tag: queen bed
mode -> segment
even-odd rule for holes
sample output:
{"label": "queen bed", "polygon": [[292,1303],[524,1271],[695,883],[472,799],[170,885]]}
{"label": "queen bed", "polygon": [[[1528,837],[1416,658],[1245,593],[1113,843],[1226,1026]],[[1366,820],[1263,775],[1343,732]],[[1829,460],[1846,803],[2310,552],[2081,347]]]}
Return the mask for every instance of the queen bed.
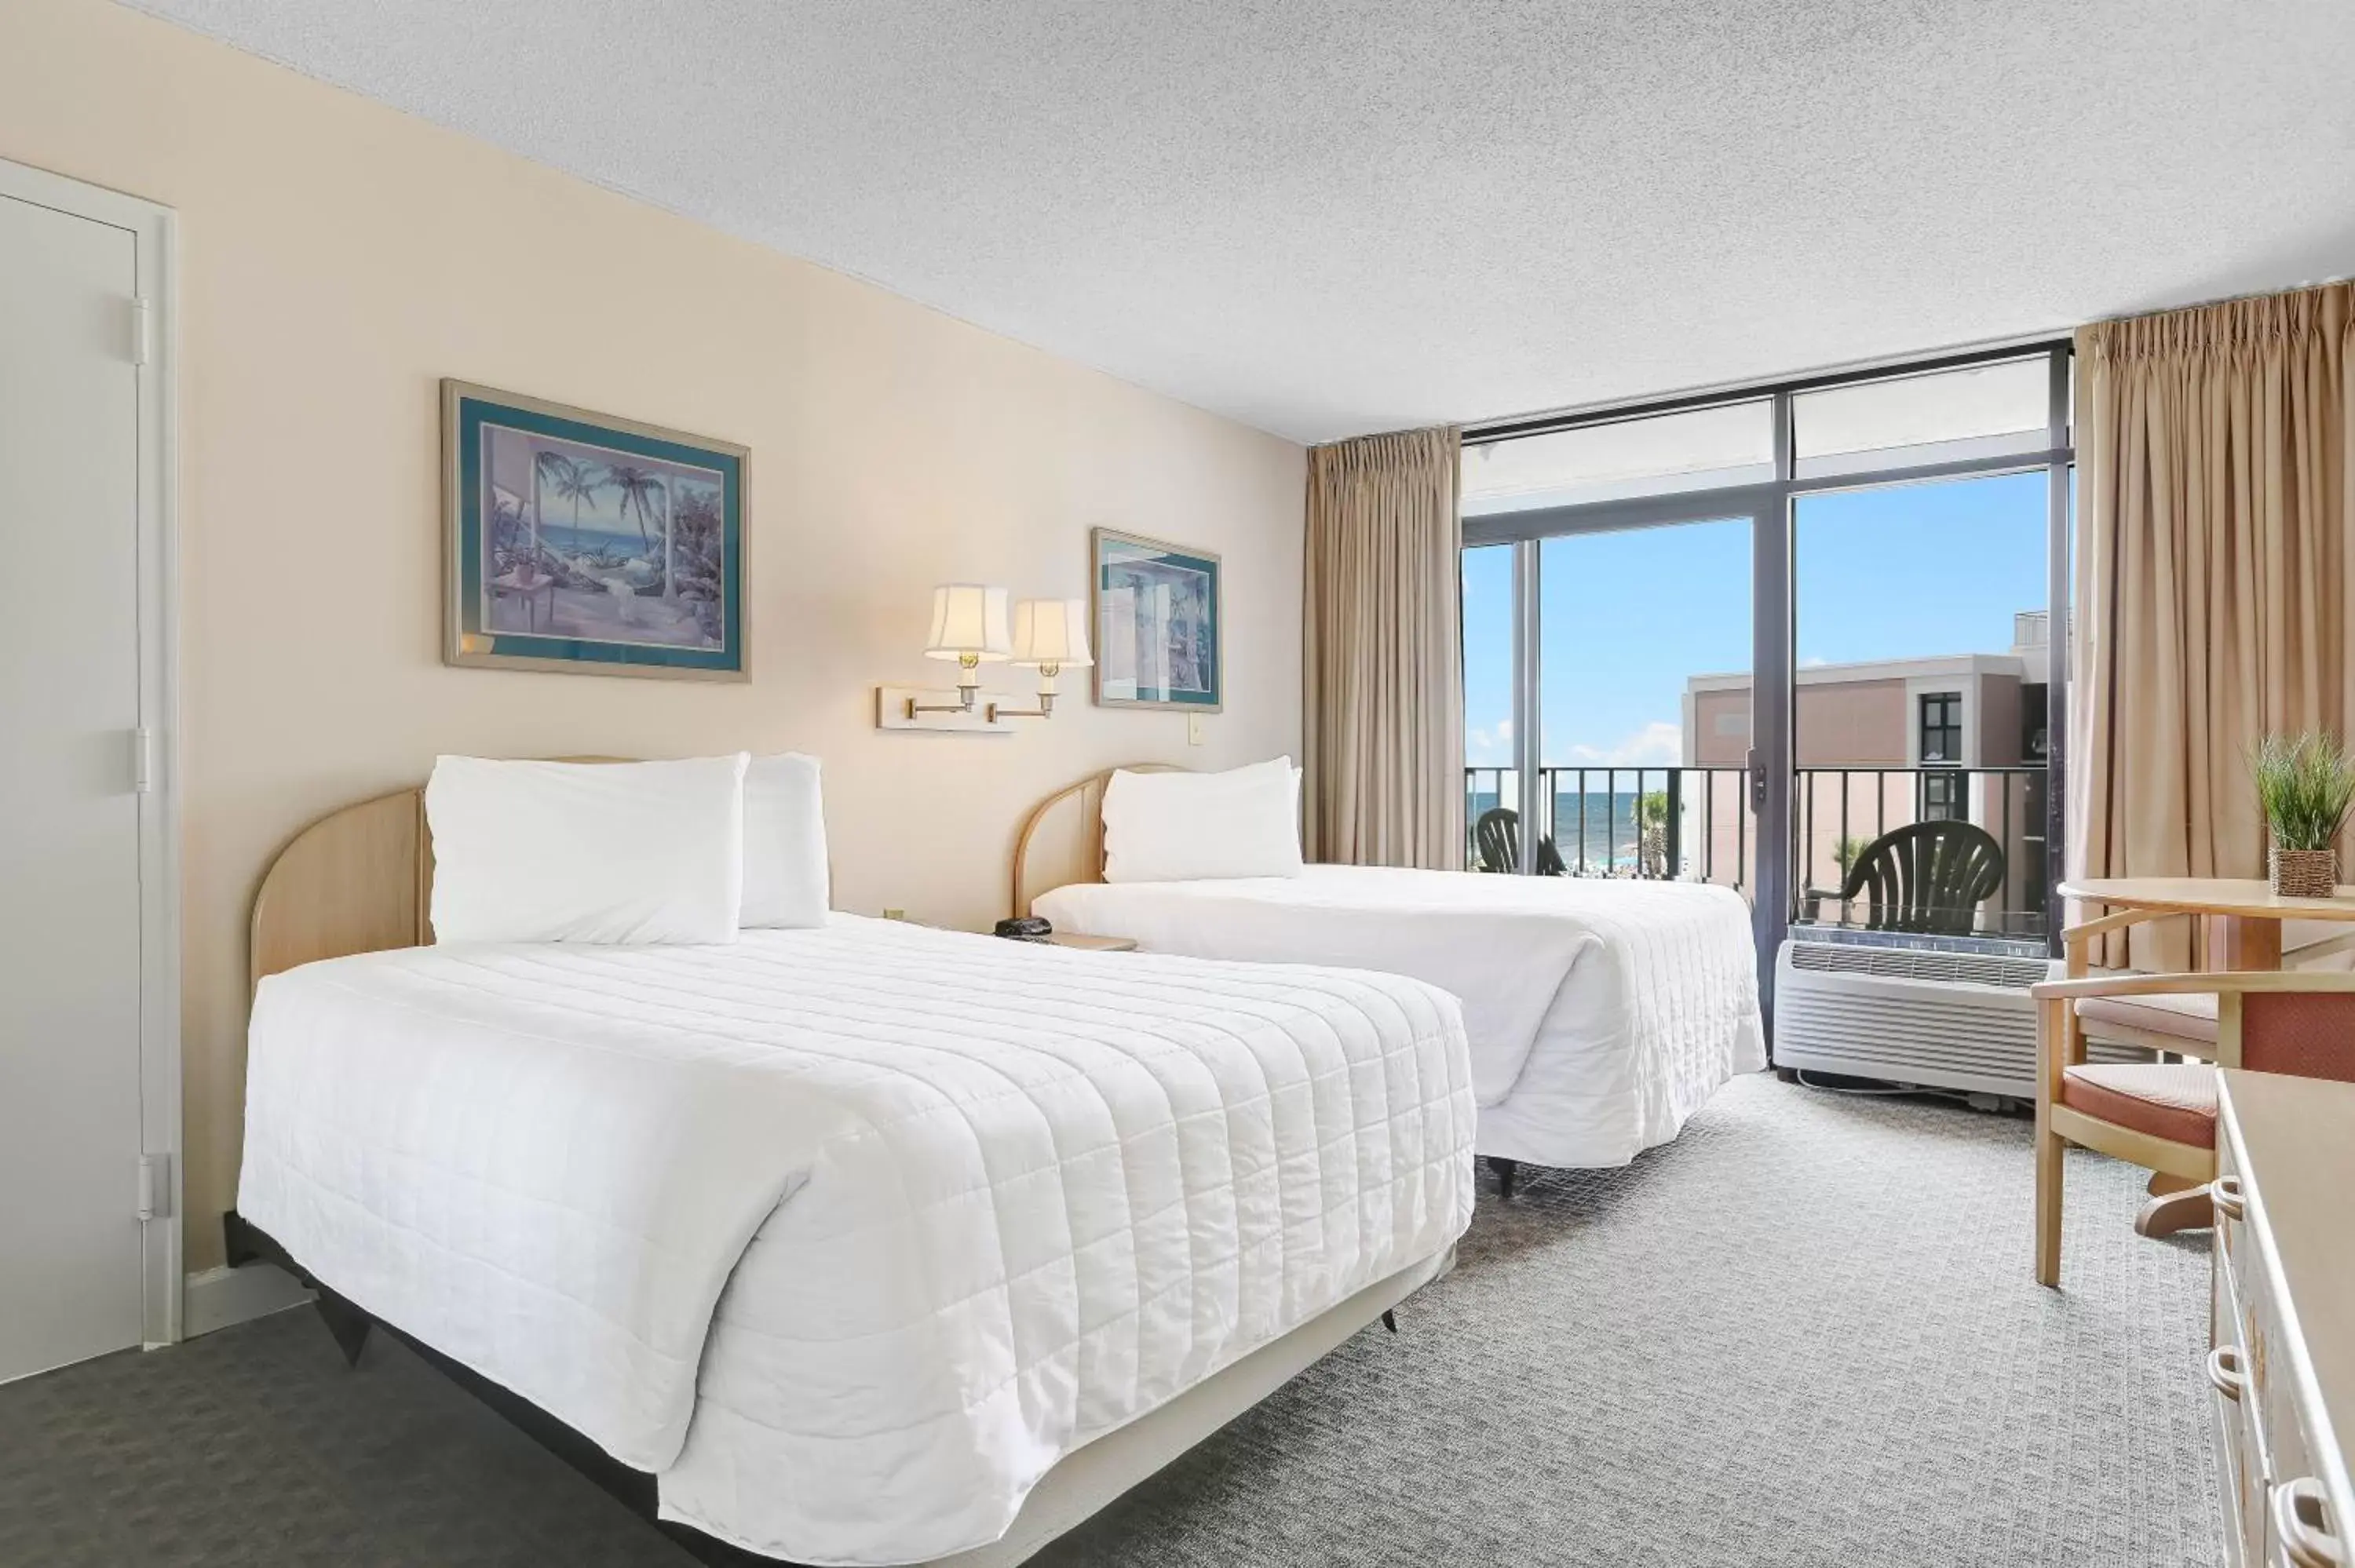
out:
{"label": "queen bed", "polygon": [[1018,833],[1010,893],[1016,913],[1042,916],[1060,931],[1134,939],[1144,951],[1209,959],[1370,969],[1422,979],[1462,999],[1478,1116],[1476,1144],[1509,1191],[1517,1166],[1614,1167],[1670,1139],[1727,1078],[1766,1066],[1749,909],[1731,888],[1677,882],[1508,876],[1393,868],[1299,864],[1280,874],[1108,880],[1104,795],[1116,773],[1176,771],[1152,768],[1096,774],[1048,798]]}
{"label": "queen bed", "polygon": [[1471,1213],[1472,1098],[1461,1016],[1444,992],[1399,976],[1056,949],[836,914],[811,929],[747,930],[733,944],[427,943],[434,850],[416,789],[325,818],[282,853],[256,900],[245,1150],[231,1245],[311,1278],[349,1351],[378,1321],[421,1345],[612,1489],[651,1510],[704,1562],[993,1565],[1020,1562],[1445,1270]]}

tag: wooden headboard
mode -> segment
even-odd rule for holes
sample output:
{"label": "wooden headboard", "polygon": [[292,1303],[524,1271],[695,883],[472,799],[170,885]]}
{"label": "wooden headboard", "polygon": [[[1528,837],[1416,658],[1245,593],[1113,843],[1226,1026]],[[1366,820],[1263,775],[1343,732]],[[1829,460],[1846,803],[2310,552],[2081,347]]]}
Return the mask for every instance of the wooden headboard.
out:
{"label": "wooden headboard", "polygon": [[250,958],[250,983],[304,963],[357,953],[424,945],[431,941],[430,913],[433,863],[421,787],[404,789],[336,810],[308,826],[282,850],[264,876],[252,907]]}
{"label": "wooden headboard", "polygon": [[1009,911],[1018,916],[1029,915],[1034,898],[1056,887],[1075,883],[1093,883],[1103,881],[1103,848],[1101,810],[1104,787],[1114,771],[1150,772],[1188,770],[1177,765],[1146,762],[1096,772],[1052,794],[1033,810],[1019,831],[1015,847],[1010,881]]}
{"label": "wooden headboard", "polygon": [[[340,809],[313,822],[284,846],[265,874],[253,903],[250,936],[250,983],[316,959],[430,944],[433,853],[423,807],[423,787],[419,785]],[[1102,881],[1103,863],[1101,806],[1103,789],[1114,769],[1104,769],[1055,792],[1033,810],[1019,830],[1013,858],[1009,905],[1015,915],[1028,914],[1036,895],[1067,883]],[[1147,762],[1125,765],[1130,772],[1185,771],[1175,765]],[[602,763],[621,758],[591,757],[562,760]]]}
{"label": "wooden headboard", "polygon": [[[359,953],[427,945],[432,940],[430,916],[434,863],[421,784],[340,809],[311,823],[282,848],[265,874],[253,903],[250,933],[250,984],[304,963]],[[559,760],[607,764],[626,759],[606,757],[572,757]]]}

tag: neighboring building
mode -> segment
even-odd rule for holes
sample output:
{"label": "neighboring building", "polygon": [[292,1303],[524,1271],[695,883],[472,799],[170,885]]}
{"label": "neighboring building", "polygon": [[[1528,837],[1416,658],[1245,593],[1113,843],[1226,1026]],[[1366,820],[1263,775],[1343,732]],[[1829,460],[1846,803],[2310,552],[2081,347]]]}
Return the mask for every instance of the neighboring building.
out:
{"label": "neighboring building", "polygon": [[[1806,851],[1806,885],[1830,889],[1840,882],[1843,840],[1854,850],[1880,833],[1921,819],[1962,817],[1986,828],[2005,848],[2008,885],[1995,904],[2010,929],[2041,930],[2044,860],[2045,786],[2050,641],[2045,611],[2016,614],[2012,646],[2007,652],[1809,666],[1796,671],[1794,720],[1799,789],[1794,802],[1795,829]],[[1746,673],[1689,676],[1682,701],[1683,761],[1688,769],[1741,768],[1751,746],[1752,677]],[[1706,830],[1711,863],[1728,868],[1753,858],[1743,832],[1721,809]]]}
{"label": "neighboring building", "polygon": [[[2008,652],[1808,666],[1796,672],[1796,761],[1800,768],[1956,766],[1969,768],[2043,763],[2049,642],[2045,611],[2015,614],[2013,644]],[[1686,766],[1742,766],[1750,746],[1752,676],[1741,673],[1689,676],[1682,705],[1683,761]]]}

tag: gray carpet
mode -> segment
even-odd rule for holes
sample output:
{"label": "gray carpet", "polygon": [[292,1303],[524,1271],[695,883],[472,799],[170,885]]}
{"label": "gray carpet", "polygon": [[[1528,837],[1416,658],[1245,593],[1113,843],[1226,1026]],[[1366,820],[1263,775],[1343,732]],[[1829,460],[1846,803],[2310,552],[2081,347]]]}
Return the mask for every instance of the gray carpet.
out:
{"label": "gray carpet", "polygon": [[[2043,1292],[2029,1277],[2030,1160],[2026,1123],[1918,1101],[1844,1097],[1759,1077],[1725,1089],[1677,1142],[1615,1173],[1538,1173],[1507,1206],[1486,1195],[1456,1274],[1402,1307],[1401,1337],[1372,1330],[1037,1562],[1044,1568],[1234,1568],[1241,1564],[1477,1565],[2051,1564],[2211,1568],[2215,1494],[2200,1379],[2208,1264],[2202,1237],[2154,1244],[2131,1235],[2136,1172],[2073,1156],[2064,1294]],[[382,1335],[349,1374],[314,1316],[304,1310],[249,1324],[163,1353],[122,1355],[0,1388],[0,1563],[61,1568],[300,1563],[415,1568],[684,1568],[690,1559]]]}

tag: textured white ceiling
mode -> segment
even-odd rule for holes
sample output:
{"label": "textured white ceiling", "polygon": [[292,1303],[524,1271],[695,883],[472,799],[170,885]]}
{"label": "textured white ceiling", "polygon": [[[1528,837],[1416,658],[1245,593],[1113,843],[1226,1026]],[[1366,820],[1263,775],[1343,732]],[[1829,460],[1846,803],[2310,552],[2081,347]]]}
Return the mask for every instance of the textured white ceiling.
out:
{"label": "textured white ceiling", "polygon": [[142,8],[502,146],[1209,408],[1302,440],[1584,404],[1969,343],[2355,272],[2355,4],[2348,0],[420,0],[362,5],[307,0],[136,0]]}

